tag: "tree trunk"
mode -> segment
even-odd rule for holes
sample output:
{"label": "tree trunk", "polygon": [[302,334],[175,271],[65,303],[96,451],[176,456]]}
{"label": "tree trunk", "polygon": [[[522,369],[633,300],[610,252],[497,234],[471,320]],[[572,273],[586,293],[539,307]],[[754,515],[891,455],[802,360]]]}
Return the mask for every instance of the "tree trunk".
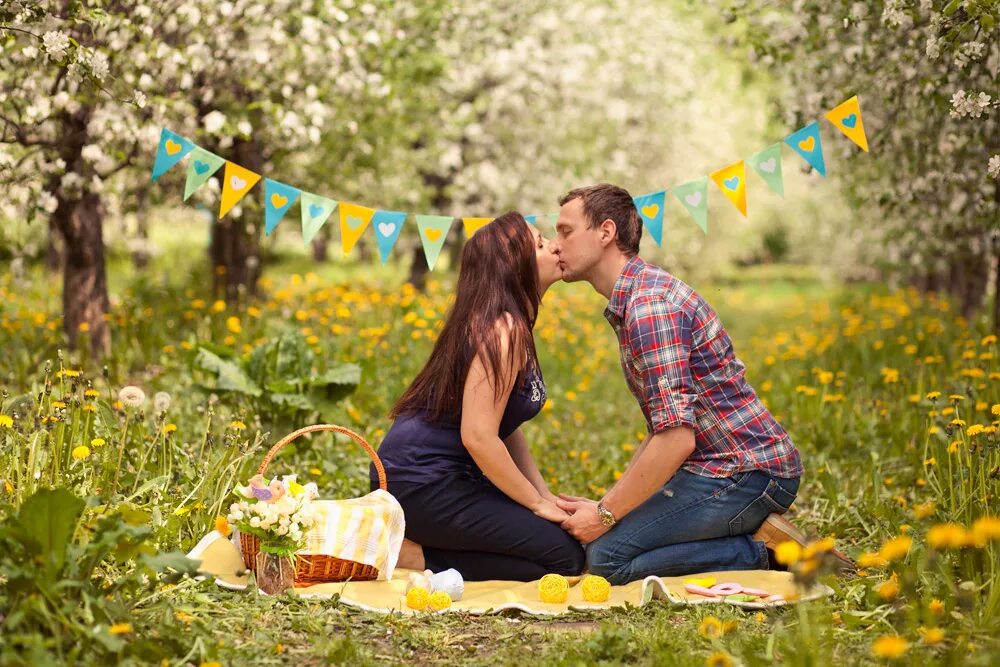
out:
{"label": "tree trunk", "polygon": [[413,247],[410,270],[407,281],[420,291],[424,290],[426,285],[426,281],[429,270],[421,241],[418,241]]}
{"label": "tree trunk", "polygon": [[993,330],[995,334],[1000,334],[1000,247],[998,247],[995,257],[994,264],[995,271],[994,278],[993,311]]}
{"label": "tree trunk", "polygon": [[109,310],[102,231],[103,208],[99,195],[87,192],[77,201],[61,201],[58,209],[53,215],[65,241],[63,275],[63,298],[64,326],[69,342],[70,349],[77,349],[79,335],[83,334],[89,341],[90,352],[97,358],[102,358],[111,352],[110,333],[105,317]]}
{"label": "tree trunk", "polygon": [[149,240],[148,189],[143,187],[137,195],[136,214],[137,227],[131,250],[131,256],[135,269],[142,270],[147,266],[151,257],[150,253]]}
{"label": "tree trunk", "polygon": [[989,258],[987,252],[970,252],[966,253],[964,259],[966,266],[965,274],[966,278],[964,289],[961,295],[962,316],[969,321],[976,317],[982,307],[985,294],[988,286]]}
{"label": "tree trunk", "polygon": [[328,260],[328,253],[329,239],[325,234],[319,233],[312,239],[311,244],[312,255],[315,262],[318,263],[326,263]]}
{"label": "tree trunk", "polygon": [[[239,202],[243,212],[238,216],[230,213],[213,224],[209,252],[213,278],[213,293],[216,298],[223,297],[227,302],[240,303],[244,295],[255,296],[260,270],[260,226],[253,221],[255,216],[259,219],[259,208],[256,204],[256,190],[263,186],[259,184]],[[234,162],[257,173],[261,172],[263,163],[262,148],[254,139],[235,141],[232,150]]]}

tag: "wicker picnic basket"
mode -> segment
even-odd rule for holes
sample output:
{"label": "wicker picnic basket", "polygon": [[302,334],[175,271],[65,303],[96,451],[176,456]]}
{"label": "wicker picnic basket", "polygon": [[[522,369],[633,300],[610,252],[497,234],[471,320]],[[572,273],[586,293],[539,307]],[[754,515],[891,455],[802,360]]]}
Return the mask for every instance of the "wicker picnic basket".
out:
{"label": "wicker picnic basket", "polygon": [[[378,571],[374,566],[321,554],[306,555],[298,554],[296,558],[296,570],[294,580],[297,585],[309,585],[326,582],[355,581],[369,581],[377,579]],[[299,429],[287,435],[272,446],[257,469],[257,473],[263,474],[274,457],[284,446],[300,436],[317,431],[333,431],[350,437],[365,449],[375,466],[379,481],[379,487],[383,490],[387,489],[386,475],[382,464],[375,451],[362,436],[346,428],[331,424],[316,424]],[[246,567],[256,574],[256,556],[260,551],[259,539],[255,536],[240,532],[240,545]]]}

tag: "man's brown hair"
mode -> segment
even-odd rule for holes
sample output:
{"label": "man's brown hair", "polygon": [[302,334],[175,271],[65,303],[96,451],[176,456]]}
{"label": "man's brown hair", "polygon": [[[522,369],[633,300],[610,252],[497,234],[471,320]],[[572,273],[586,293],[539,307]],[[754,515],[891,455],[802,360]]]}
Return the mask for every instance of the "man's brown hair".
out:
{"label": "man's brown hair", "polygon": [[559,198],[559,206],[578,198],[582,200],[584,213],[588,220],[590,229],[596,229],[604,220],[609,219],[615,222],[617,230],[616,245],[625,255],[630,257],[638,254],[642,230],[642,222],[632,196],[623,188],[611,184],[604,183],[574,189]]}

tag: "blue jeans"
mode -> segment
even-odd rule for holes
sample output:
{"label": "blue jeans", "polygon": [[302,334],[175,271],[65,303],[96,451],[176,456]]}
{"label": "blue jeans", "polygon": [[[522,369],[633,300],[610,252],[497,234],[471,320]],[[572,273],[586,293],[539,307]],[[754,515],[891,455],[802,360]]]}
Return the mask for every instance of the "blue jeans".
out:
{"label": "blue jeans", "polygon": [[769,514],[786,512],[794,500],[799,486],[799,479],[784,479],[759,471],[750,471],[726,478],[711,478],[679,470],[663,488],[623,518],[608,532],[587,546],[589,572],[602,576],[617,585],[651,576],[674,576],[707,571],[768,569],[768,558],[765,545],[750,538]]}

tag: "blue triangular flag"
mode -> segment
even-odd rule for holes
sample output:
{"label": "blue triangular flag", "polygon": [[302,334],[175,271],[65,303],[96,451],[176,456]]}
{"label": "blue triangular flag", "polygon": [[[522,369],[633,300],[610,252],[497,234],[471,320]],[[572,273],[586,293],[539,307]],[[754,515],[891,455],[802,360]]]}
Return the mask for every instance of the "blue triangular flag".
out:
{"label": "blue triangular flag", "polygon": [[818,121],[813,122],[788,136],[784,141],[794,150],[802,156],[820,175],[825,177],[826,171],[820,135],[820,129]]}
{"label": "blue triangular flag", "polygon": [[644,225],[659,246],[662,244],[662,235],[664,212],[665,196],[666,190],[634,197],[634,201]]}
{"label": "blue triangular flag", "polygon": [[408,213],[392,211],[377,210],[371,220],[371,225],[374,229],[382,263],[384,265],[387,261],[393,247],[399,236],[406,219]]}
{"label": "blue triangular flag", "polygon": [[274,180],[265,178],[264,201],[265,215],[265,234],[269,236],[300,195],[300,190],[296,188]]}
{"label": "blue triangular flag", "polygon": [[152,171],[152,180],[155,181],[196,147],[193,143],[181,136],[163,127]]}

